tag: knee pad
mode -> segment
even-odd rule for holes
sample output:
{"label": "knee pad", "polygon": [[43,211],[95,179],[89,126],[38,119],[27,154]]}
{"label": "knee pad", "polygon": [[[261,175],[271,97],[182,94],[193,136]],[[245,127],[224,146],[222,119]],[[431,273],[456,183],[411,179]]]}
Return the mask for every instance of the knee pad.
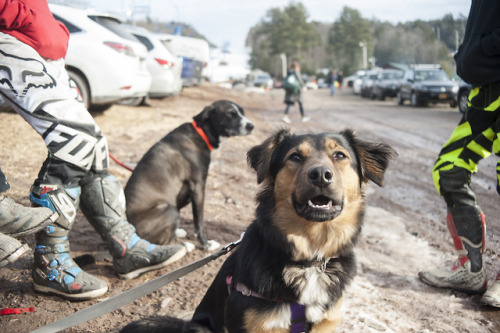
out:
{"label": "knee pad", "polygon": [[126,219],[125,208],[125,195],[121,183],[113,176],[108,174],[100,175],[97,174],[81,183],[82,189],[80,205],[83,213],[89,221],[99,233],[103,237],[112,227]]}
{"label": "knee pad", "polygon": [[468,170],[456,167],[451,168],[453,169],[438,171],[439,175],[440,194],[444,197],[448,207],[465,206],[477,206],[476,197],[474,193],[470,188],[471,174]]}
{"label": "knee pad", "polygon": [[[46,184],[32,185],[30,196],[30,201],[37,206],[47,207],[59,214],[59,218],[55,221],[55,225],[69,232],[76,219],[76,216],[80,194],[80,187],[65,187],[62,185]],[[54,226],[48,226],[49,229]]]}

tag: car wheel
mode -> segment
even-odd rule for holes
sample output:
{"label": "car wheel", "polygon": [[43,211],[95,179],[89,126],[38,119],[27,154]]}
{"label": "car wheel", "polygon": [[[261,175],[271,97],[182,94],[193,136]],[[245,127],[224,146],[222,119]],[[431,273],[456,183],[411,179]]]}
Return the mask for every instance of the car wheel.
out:
{"label": "car wheel", "polygon": [[124,99],[119,101],[118,104],[122,105],[131,106],[138,106],[144,103],[146,98],[144,97],[136,97],[134,98],[130,98]]}
{"label": "car wheel", "polygon": [[404,98],[403,100],[402,95],[400,91],[398,91],[397,94],[397,101],[398,105],[403,105],[404,103]]}
{"label": "car wheel", "polygon": [[468,96],[464,91],[460,91],[462,92],[459,92],[458,101],[458,105],[459,111],[463,114],[465,113],[468,107]]}
{"label": "car wheel", "polygon": [[103,112],[110,108],[110,107],[114,105],[111,103],[107,103],[109,104],[95,104],[90,106],[89,111],[98,113]]}
{"label": "car wheel", "polygon": [[415,92],[412,92],[410,99],[411,105],[413,107],[419,106],[418,105],[417,96]]}
{"label": "car wheel", "polygon": [[86,109],[88,110],[90,106],[90,90],[84,77],[74,71],[68,70],[68,74],[70,79],[75,85],[76,90],[77,90],[82,102],[84,103]]}

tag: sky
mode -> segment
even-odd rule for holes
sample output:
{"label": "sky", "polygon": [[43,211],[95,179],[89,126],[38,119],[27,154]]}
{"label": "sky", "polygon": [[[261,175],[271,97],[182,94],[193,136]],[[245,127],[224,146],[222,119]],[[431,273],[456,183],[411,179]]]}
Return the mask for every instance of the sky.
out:
{"label": "sky", "polygon": [[[225,0],[88,0],[92,6],[98,10],[110,12],[123,16],[133,8],[136,8],[134,17],[138,19],[145,17],[139,13],[148,12],[151,18],[163,22],[176,21],[188,23],[211,42],[220,47],[228,45],[231,52],[242,53],[246,51],[244,44],[248,31],[266,17],[268,9],[278,7],[282,9],[289,4],[290,0],[253,0],[249,1]],[[309,14],[309,20],[331,23],[338,19],[343,7],[347,6],[358,10],[364,18],[371,19],[375,18],[379,20],[394,23],[411,21],[419,19],[425,20],[438,19],[451,12],[455,18],[460,15],[468,16],[471,0],[345,0],[304,0],[300,1],[306,8]]]}

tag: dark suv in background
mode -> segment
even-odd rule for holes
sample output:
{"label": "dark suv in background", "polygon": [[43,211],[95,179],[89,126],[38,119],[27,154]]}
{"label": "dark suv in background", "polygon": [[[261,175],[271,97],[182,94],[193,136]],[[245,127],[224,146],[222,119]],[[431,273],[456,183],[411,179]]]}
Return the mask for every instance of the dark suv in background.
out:
{"label": "dark suv in background", "polygon": [[404,71],[393,69],[385,69],[382,71],[378,72],[377,76],[373,83],[371,95],[372,99],[384,100],[387,97],[396,97],[398,85],[403,76]]}
{"label": "dark suv in background", "polygon": [[451,80],[447,74],[442,69],[440,65],[412,65],[405,73],[398,87],[397,98],[398,104],[402,105],[405,100],[409,100],[411,105],[415,106],[439,103],[447,103],[452,107],[456,107],[457,103],[458,83]]}

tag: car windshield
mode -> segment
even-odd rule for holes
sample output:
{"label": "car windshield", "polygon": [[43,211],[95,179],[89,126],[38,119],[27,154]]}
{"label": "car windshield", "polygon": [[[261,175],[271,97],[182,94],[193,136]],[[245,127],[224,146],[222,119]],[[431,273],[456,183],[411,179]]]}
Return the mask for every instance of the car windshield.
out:
{"label": "car windshield", "polygon": [[386,80],[393,80],[402,78],[403,74],[402,72],[384,72],[383,75],[383,79]]}
{"label": "car windshield", "polygon": [[418,81],[450,81],[450,79],[447,74],[443,71],[439,70],[418,70],[420,71],[415,71],[415,80]]}
{"label": "car windshield", "polygon": [[122,27],[120,22],[115,19],[111,17],[93,15],[89,15],[89,19],[90,18],[97,23],[103,26],[116,34],[121,37],[135,42],[139,42],[139,40],[132,34],[128,32]]}

